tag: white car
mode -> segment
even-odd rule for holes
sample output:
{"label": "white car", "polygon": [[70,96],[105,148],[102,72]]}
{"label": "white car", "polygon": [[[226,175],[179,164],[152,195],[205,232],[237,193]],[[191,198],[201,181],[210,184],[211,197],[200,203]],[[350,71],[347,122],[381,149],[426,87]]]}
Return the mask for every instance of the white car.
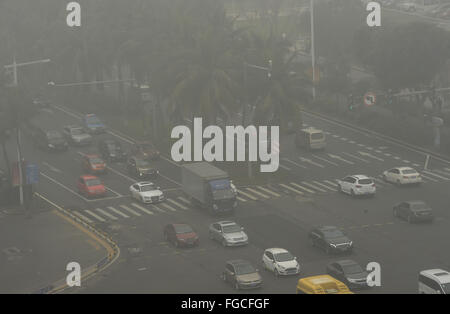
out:
{"label": "white car", "polygon": [[383,178],[385,181],[394,183],[399,184],[418,184],[422,183],[422,178],[419,172],[418,173],[415,169],[408,167],[397,167],[393,168],[383,172]]}
{"label": "white car", "polygon": [[299,274],[300,270],[300,266],[296,258],[288,251],[284,249],[280,248],[269,248],[264,251],[262,259],[262,263],[264,268],[272,272],[277,276],[284,275],[295,275]]}
{"label": "white car", "polygon": [[152,203],[156,203],[164,200],[164,195],[160,188],[155,185],[151,182],[139,182],[130,186],[130,192],[132,197],[146,204]]}
{"label": "white car", "polygon": [[340,180],[337,180],[339,188],[339,191],[345,193],[349,194],[353,196],[366,195],[375,195],[376,191],[376,186],[372,178],[365,175],[351,175],[347,176]]}

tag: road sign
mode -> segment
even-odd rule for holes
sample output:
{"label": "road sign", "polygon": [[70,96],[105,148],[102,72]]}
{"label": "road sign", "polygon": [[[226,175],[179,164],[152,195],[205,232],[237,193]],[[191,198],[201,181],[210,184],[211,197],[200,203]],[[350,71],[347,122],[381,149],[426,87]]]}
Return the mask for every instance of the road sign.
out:
{"label": "road sign", "polygon": [[375,104],[376,102],[376,95],[372,92],[367,92],[364,96],[364,104],[367,106],[371,106]]}
{"label": "road sign", "polygon": [[35,164],[28,164],[26,167],[26,184],[37,184],[39,181],[39,174],[40,174],[38,166]]}

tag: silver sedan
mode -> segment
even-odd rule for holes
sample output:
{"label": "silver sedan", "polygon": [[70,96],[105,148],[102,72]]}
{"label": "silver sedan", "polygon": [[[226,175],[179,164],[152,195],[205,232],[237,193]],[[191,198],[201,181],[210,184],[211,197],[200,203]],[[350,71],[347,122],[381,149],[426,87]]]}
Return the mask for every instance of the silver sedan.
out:
{"label": "silver sedan", "polygon": [[209,235],[210,239],[215,240],[219,242],[224,246],[233,246],[248,245],[248,237],[243,228],[234,222],[230,221],[220,221],[210,225],[209,230]]}

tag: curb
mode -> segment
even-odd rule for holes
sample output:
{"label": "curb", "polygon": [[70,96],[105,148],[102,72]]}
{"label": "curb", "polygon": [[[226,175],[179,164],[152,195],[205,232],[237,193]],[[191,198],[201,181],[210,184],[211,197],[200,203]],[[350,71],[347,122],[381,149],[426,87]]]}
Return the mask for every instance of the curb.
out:
{"label": "curb", "polygon": [[[99,231],[89,224],[85,222],[62,207],[58,205],[36,192],[35,195],[50,204],[57,210],[57,214],[68,220],[92,233],[94,237],[93,238],[108,251],[108,255],[103,258],[93,265],[92,265],[82,272],[81,279],[86,280],[106,269],[114,263],[120,255],[120,249],[111,237],[107,233]],[[51,284],[34,291],[33,294],[54,294],[59,293],[72,287],[67,286],[66,277]]]}

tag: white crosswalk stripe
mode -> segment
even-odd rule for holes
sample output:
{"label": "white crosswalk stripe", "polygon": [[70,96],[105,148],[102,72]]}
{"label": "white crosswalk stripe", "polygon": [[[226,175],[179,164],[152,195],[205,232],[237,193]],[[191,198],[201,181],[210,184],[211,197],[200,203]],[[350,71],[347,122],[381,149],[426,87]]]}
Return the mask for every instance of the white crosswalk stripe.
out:
{"label": "white crosswalk stripe", "polygon": [[130,213],[134,215],[139,217],[140,215],[141,217],[141,214],[137,212],[125,205],[120,205],[121,208]]}
{"label": "white crosswalk stripe", "polygon": [[238,191],[237,189],[238,193],[243,195],[255,201],[258,199],[253,196],[244,192],[243,191],[238,189]]}
{"label": "white crosswalk stripe", "polygon": [[424,179],[434,182],[438,182],[440,181],[434,178],[432,178],[423,174],[422,172],[421,174],[422,180],[425,181]]}
{"label": "white crosswalk stripe", "polygon": [[85,210],[84,212],[85,212],[91,216],[102,222],[105,222],[106,220],[94,213],[89,210]]}
{"label": "white crosswalk stripe", "polygon": [[176,206],[177,206],[184,210],[188,210],[188,208],[172,199],[167,199],[167,201],[175,205]]}
{"label": "white crosswalk stripe", "polygon": [[190,201],[185,198],[181,196],[179,197],[177,197],[177,199],[189,205],[190,205]]}
{"label": "white crosswalk stripe", "polygon": [[298,194],[303,195],[304,195],[304,193],[289,186],[284,184],[278,184],[281,186],[284,188],[285,188]]}
{"label": "white crosswalk stripe", "polygon": [[77,216],[83,220],[89,223],[93,223],[93,221],[87,217],[83,215],[77,211],[73,211],[73,214]]}
{"label": "white crosswalk stripe", "polygon": [[428,175],[442,179],[448,181],[450,181],[450,179],[446,177],[441,176],[432,172],[424,170],[423,172],[427,174]]}
{"label": "white crosswalk stripe", "polygon": [[159,205],[168,209],[171,211],[177,211],[176,209],[169,205],[165,203],[160,203]]}
{"label": "white crosswalk stripe", "polygon": [[272,191],[269,189],[259,186],[257,188],[276,197],[280,197],[281,195]]}
{"label": "white crosswalk stripe", "polygon": [[95,211],[96,211],[113,220],[117,220],[118,218],[112,215],[100,208],[96,208]]}
{"label": "white crosswalk stripe", "polygon": [[304,191],[314,194],[316,193],[315,191],[311,190],[300,185],[296,183],[292,182],[290,184]]}
{"label": "white crosswalk stripe", "polygon": [[249,191],[264,198],[269,199],[270,197],[253,189],[251,188],[246,188],[246,191]]}
{"label": "white crosswalk stripe", "polygon": [[434,169],[433,171],[440,174],[441,175],[445,176],[450,175],[450,174],[444,171],[438,170],[439,169]]}
{"label": "white crosswalk stripe", "polygon": [[129,216],[123,213],[111,206],[108,206],[110,207],[106,207],[115,213],[123,217],[124,218],[129,218]]}
{"label": "white crosswalk stripe", "polygon": [[239,201],[246,202],[246,200],[238,196],[236,197]]}
{"label": "white crosswalk stripe", "polygon": [[333,186],[338,187],[338,184],[334,182],[327,180],[325,180],[323,181]]}
{"label": "white crosswalk stripe", "polygon": [[156,205],[153,205],[152,203],[151,207],[155,209],[157,211],[162,213],[166,213],[166,211],[165,211]]}
{"label": "white crosswalk stripe", "polygon": [[337,191],[337,189],[330,187],[324,184],[317,181],[313,181],[314,183],[320,186],[322,186],[322,187],[332,191]]}
{"label": "white crosswalk stripe", "polygon": [[320,192],[327,192],[327,191],[321,188],[315,186],[307,182],[302,181],[304,182],[301,183],[316,190]]}
{"label": "white crosswalk stripe", "polygon": [[138,204],[134,203],[133,203],[130,205],[142,211],[147,214],[152,215],[154,215],[154,213],[146,208]]}

